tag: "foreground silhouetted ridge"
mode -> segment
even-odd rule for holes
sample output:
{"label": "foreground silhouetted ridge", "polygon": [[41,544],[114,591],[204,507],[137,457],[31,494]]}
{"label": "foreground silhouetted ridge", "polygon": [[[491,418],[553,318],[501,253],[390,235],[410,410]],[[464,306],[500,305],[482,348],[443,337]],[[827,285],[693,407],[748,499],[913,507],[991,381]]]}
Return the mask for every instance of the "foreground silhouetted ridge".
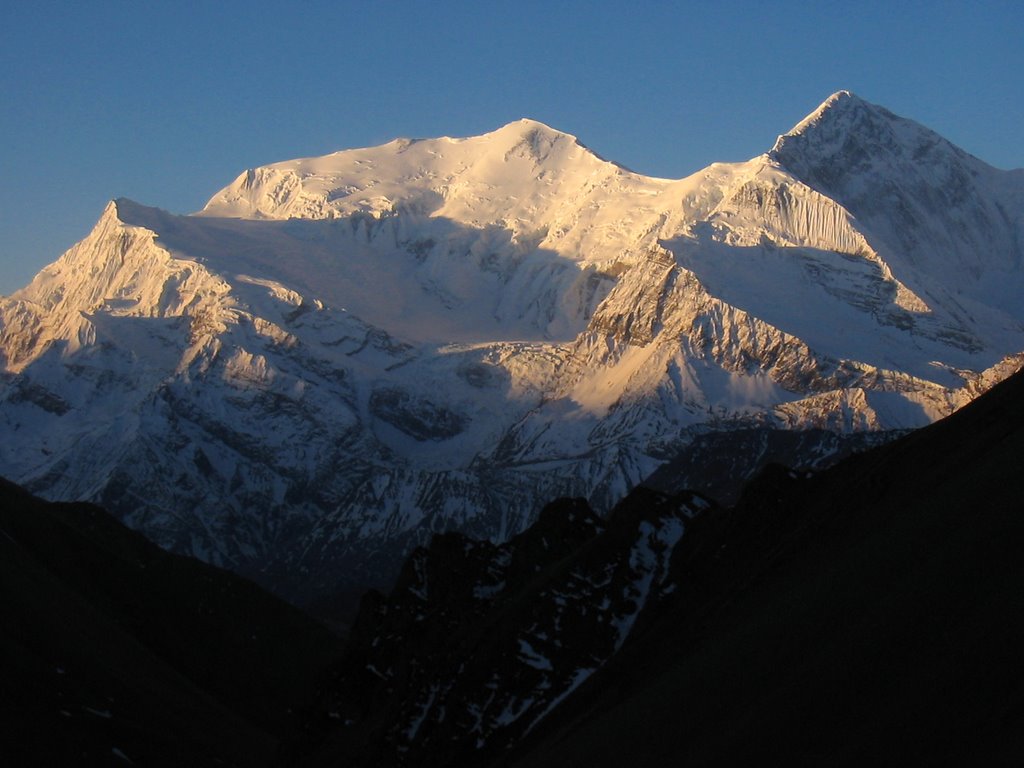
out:
{"label": "foreground silhouetted ridge", "polygon": [[671,552],[681,538],[688,520],[711,503],[689,492],[672,497],[640,489],[604,519],[595,515],[583,499],[564,499],[546,506],[533,526],[503,545],[475,541],[455,532],[435,536],[429,547],[414,551],[389,598],[371,592],[363,602],[346,657],[328,688],[327,704],[345,724],[325,750],[324,764],[340,758],[366,765],[471,764],[492,759],[527,734],[622,647],[646,607],[662,599]]}
{"label": "foreground silhouetted ridge", "polygon": [[296,752],[312,737],[306,712],[321,670],[339,655],[341,641],[296,609],[241,578],[189,558],[168,554],[91,504],[49,504],[0,479],[0,764],[12,766],[49,765],[265,766]]}

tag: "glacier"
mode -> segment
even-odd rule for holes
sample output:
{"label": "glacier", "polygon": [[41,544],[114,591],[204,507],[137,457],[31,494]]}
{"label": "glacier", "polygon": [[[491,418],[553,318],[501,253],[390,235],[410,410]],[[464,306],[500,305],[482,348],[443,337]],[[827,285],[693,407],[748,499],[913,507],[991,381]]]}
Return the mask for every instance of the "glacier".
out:
{"label": "glacier", "polygon": [[603,511],[702,435],[755,428],[859,434],[920,427],[946,415],[1022,365],[1024,348],[1024,170],[996,170],[913,122],[841,90],[780,138],[768,152],[743,163],[717,163],[681,180],[650,178],[603,159],[569,135],[532,120],[516,121],[482,137],[400,140],[247,170],[193,215],[180,216],[123,199],[110,202],[91,233],[12,296],[0,298],[0,473],[47,498],[95,500],[161,545],[250,575],[303,603],[392,578],[403,554],[443,529],[502,542],[525,528],[550,498],[579,495]]}

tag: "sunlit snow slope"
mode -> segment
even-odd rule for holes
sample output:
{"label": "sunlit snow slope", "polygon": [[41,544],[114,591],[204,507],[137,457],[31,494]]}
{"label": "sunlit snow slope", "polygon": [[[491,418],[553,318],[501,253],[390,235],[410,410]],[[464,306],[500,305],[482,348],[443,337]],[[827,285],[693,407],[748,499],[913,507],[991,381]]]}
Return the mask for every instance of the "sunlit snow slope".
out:
{"label": "sunlit snow slope", "polygon": [[256,574],[292,596],[309,597],[345,583],[379,582],[397,568],[397,552],[445,527],[499,539],[523,529],[544,501],[560,495],[584,495],[602,510],[702,432],[756,426],[848,432],[913,427],[932,422],[1016,368],[1023,345],[1024,172],[994,170],[923,127],[841,91],[779,140],[771,151],[742,164],[716,164],[680,181],[647,178],[601,159],[571,136],[526,119],[477,138],[410,140],[266,166],[243,173],[194,216],[177,216],[125,200],[112,201],[88,236],[1,305],[0,473],[47,497],[98,500],[163,545]]}

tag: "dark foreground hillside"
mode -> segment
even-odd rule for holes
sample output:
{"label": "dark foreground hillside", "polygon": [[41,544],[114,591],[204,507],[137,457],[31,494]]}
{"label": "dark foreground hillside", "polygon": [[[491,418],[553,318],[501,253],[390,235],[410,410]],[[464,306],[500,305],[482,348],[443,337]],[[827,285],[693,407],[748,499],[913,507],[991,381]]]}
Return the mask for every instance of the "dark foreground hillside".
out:
{"label": "dark foreground hillside", "polygon": [[1019,762],[1024,755],[1024,381],[1020,373],[948,419],[807,480],[777,467],[762,474],[734,509],[697,518],[673,555],[672,571],[679,587],[612,661],[537,729],[506,764],[518,766],[594,766],[797,762],[815,764]]}
{"label": "dark foreground hillside", "polygon": [[532,528],[501,546],[446,534],[411,556],[391,596],[369,594],[343,657],[337,639],[304,615],[236,576],[161,551],[90,505],[51,505],[0,482],[0,765],[139,765],[650,766],[693,764],[1017,763],[1024,755],[1024,507],[1019,475],[1024,467],[1024,377],[1018,374],[948,419],[810,477],[775,465],[762,472],[730,510],[696,496],[637,489],[604,521],[577,499],[552,503]]}
{"label": "dark foreground hillside", "polygon": [[268,765],[301,754],[301,745],[312,738],[305,715],[321,670],[337,657],[339,641],[305,615],[240,578],[192,560],[165,553],[90,504],[48,504],[0,480],[0,765],[157,765],[161,766]]}

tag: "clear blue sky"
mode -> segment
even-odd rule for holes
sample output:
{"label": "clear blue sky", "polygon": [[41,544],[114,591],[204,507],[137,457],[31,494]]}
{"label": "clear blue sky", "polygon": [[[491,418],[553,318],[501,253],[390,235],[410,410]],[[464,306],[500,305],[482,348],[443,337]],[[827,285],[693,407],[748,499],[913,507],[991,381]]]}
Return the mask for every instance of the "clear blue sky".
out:
{"label": "clear blue sky", "polygon": [[9,294],[88,232],[109,199],[122,196],[180,213],[193,211],[247,167],[383,142],[394,138],[481,134],[526,115],[576,135],[600,155],[647,174],[680,178],[714,161],[744,160],[768,149],[774,140],[830,94],[842,87],[927,125],[998,168],[1024,167],[1024,2],[643,2],[368,2],[5,2],[0,10],[0,293]]}

